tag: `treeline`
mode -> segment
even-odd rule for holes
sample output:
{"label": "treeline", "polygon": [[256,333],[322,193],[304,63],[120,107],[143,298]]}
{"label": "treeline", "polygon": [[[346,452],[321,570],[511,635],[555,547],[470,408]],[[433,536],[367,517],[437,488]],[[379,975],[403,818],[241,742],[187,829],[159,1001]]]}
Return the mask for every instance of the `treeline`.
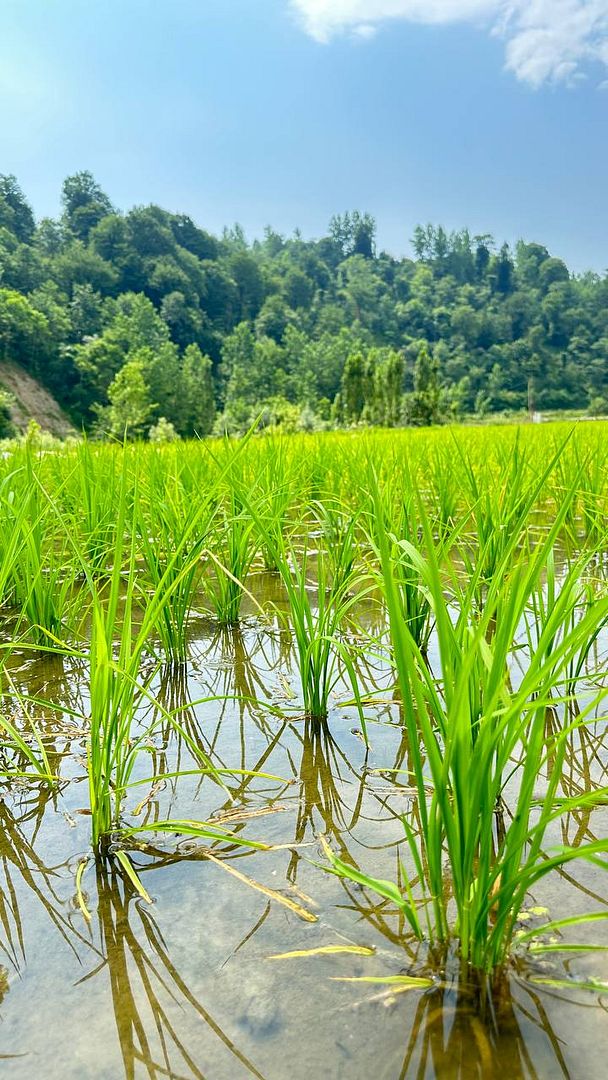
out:
{"label": "treeline", "polygon": [[248,243],[239,225],[215,237],[187,217],[151,205],[120,213],[89,172],[80,172],[63,182],[61,219],[37,221],[14,176],[0,176],[0,357],[18,363],[46,384],[78,425],[100,433],[163,436],[243,430],[256,418],[290,428],[313,428],[325,425],[431,423],[450,416],[519,408],[608,410],[608,278],[592,273],[576,276],[537,242],[497,247],[491,236],[416,227],[413,239],[414,258],[397,259],[376,249],[374,219],[358,212],[336,216],[322,239],[285,238],[268,227],[263,239]]}

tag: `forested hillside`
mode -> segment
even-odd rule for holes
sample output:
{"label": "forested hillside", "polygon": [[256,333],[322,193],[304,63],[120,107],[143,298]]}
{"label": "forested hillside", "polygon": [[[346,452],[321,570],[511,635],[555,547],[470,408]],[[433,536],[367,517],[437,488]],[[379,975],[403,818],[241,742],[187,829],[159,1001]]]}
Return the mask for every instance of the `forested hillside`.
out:
{"label": "forested hillside", "polygon": [[[519,242],[514,251],[486,236],[471,236],[467,230],[449,234],[441,227],[416,227],[413,238],[414,258],[397,259],[376,249],[374,219],[356,212],[334,217],[322,239],[286,238],[267,228],[263,239],[249,244],[238,225],[216,238],[187,217],[151,205],[120,213],[89,172],[80,172],[63,182],[61,219],[37,221],[14,176],[0,176],[0,359],[18,364],[45,384],[77,425],[114,436],[172,433],[185,436],[225,430],[240,431],[261,413],[262,421],[299,429],[362,422],[381,424],[431,423],[451,416],[533,406],[538,409],[580,408],[600,412],[608,408],[608,277],[591,273],[576,277],[541,244]],[[406,233],[394,245],[405,246]]]}

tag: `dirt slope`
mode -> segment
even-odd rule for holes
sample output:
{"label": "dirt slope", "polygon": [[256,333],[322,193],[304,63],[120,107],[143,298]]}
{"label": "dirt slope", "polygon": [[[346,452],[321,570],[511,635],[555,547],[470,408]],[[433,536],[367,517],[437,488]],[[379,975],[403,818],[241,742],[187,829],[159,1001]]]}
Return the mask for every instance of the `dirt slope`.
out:
{"label": "dirt slope", "polygon": [[58,437],[63,438],[75,432],[69,420],[55,399],[38,381],[28,374],[19,366],[9,362],[0,362],[0,386],[9,391],[15,398],[15,404],[11,411],[12,421],[19,430],[24,431],[32,418],[45,430]]}

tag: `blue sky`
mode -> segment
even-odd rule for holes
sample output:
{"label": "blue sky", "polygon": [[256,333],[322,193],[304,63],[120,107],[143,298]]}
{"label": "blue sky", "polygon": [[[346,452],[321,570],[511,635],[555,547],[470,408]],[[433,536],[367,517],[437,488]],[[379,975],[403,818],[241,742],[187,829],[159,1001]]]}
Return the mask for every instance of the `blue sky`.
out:
{"label": "blue sky", "polygon": [[119,208],[152,202],[187,213],[212,232],[239,220],[252,238],[268,223],[288,235],[298,225],[306,235],[321,235],[332,213],[355,207],[376,215],[379,244],[397,255],[407,252],[415,223],[429,221],[494,234],[498,241],[523,237],[543,242],[578,270],[608,268],[608,127],[608,0],[87,0],[4,0],[0,52],[0,171],[15,173],[39,216],[58,213],[61,181],[68,173],[89,168]]}

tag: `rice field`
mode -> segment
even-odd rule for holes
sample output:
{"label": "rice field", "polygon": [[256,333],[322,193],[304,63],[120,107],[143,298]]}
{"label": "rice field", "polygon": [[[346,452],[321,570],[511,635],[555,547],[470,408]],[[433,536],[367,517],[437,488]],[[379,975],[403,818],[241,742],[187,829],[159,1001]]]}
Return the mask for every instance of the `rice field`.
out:
{"label": "rice field", "polygon": [[608,677],[608,427],[599,424],[356,432],[158,445],[75,444],[58,451],[17,444],[0,462],[0,818],[0,1018],[2,1075],[10,1078],[283,1077],[603,1077],[608,993]]}

